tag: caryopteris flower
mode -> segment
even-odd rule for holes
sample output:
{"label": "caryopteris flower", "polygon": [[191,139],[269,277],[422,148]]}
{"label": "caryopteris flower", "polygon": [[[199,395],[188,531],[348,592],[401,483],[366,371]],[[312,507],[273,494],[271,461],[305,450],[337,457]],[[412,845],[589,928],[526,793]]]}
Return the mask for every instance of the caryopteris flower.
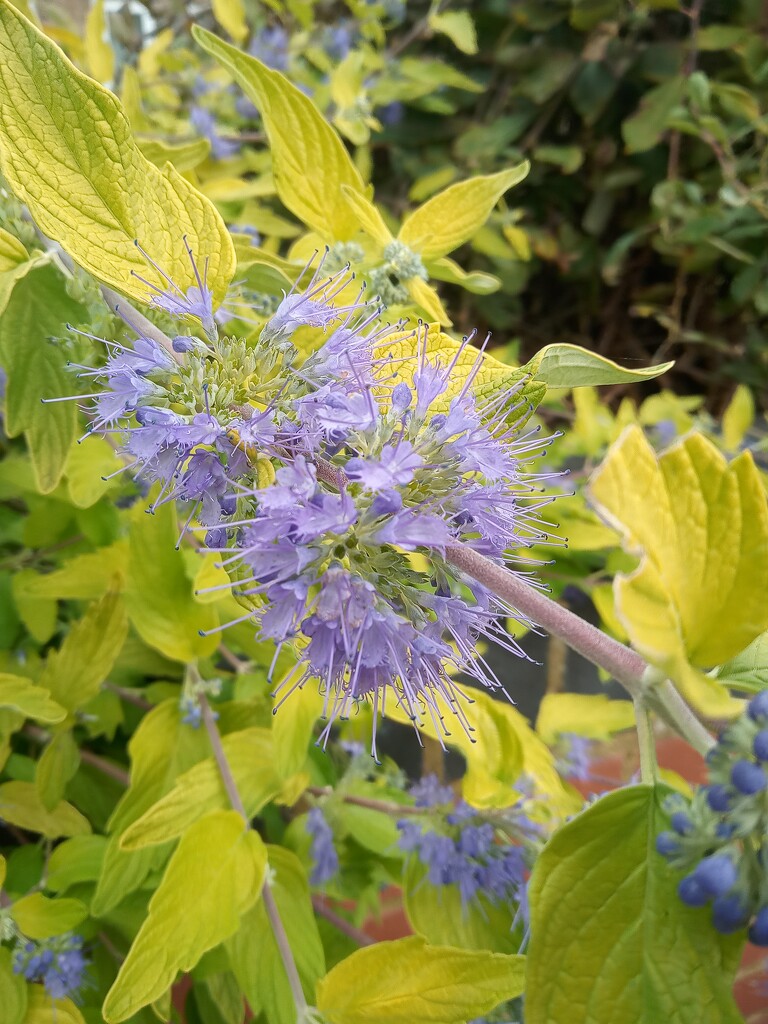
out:
{"label": "caryopteris flower", "polygon": [[42,982],[47,993],[52,999],[77,996],[83,985],[88,961],[83,952],[83,941],[81,937],[72,933],[52,938],[38,943],[22,940],[13,953],[13,972],[22,975],[28,982]]}
{"label": "caryopteris flower", "polygon": [[[546,450],[547,441],[515,424],[526,403],[516,387],[478,399],[475,386],[484,361],[481,351],[460,374],[470,348],[468,338],[448,358],[431,355],[426,328],[410,333],[378,322],[379,308],[356,292],[348,269],[323,279],[319,265],[304,292],[292,289],[263,326],[246,337],[218,337],[205,272],[201,277],[188,247],[198,285],[183,292],[156,266],[169,288],[154,288],[152,300],[164,310],[200,320],[206,341],[186,332],[174,337],[171,352],[142,335],[132,350],[106,341],[106,363],[80,372],[104,384],[94,400],[94,431],[117,433],[135,473],[158,486],[151,508],[174,498],[189,503],[186,530],[195,519],[232,577],[232,588],[263,639],[295,646],[297,668],[280,683],[281,700],[308,682],[323,688],[327,726],[319,740],[324,744],[334,720],[348,716],[360,702],[371,701],[374,713],[373,752],[376,756],[375,724],[391,699],[417,724],[430,719],[439,735],[449,735],[448,714],[470,733],[469,698],[456,678],[463,674],[492,689],[502,686],[477,651],[478,639],[491,639],[517,654],[524,653],[503,628],[508,615],[520,615],[451,563],[448,549],[459,542],[499,561],[549,537],[537,514],[544,503],[538,478],[524,472],[523,463]],[[324,342],[302,361],[293,339],[298,327],[324,331]],[[411,356],[403,357],[393,343],[410,344]],[[531,583],[524,559],[521,574]]]}

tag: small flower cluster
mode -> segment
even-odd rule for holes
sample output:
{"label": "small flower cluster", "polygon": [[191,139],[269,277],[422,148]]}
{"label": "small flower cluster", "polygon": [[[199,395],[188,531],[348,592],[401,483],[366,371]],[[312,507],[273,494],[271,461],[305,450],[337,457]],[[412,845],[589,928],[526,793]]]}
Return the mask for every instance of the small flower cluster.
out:
{"label": "small flower cluster", "polygon": [[[493,905],[505,902],[517,902],[525,915],[525,897],[528,856],[524,846],[498,843],[494,826],[482,818],[477,811],[462,800],[435,822],[434,816],[422,821],[411,817],[401,819],[396,823],[400,832],[399,845],[404,852],[415,855],[426,868],[429,882],[438,887],[452,885],[457,887],[465,910],[482,896]],[[410,790],[417,808],[446,810],[454,802],[451,788],[441,786],[435,776],[428,776]]]}
{"label": "small flower cluster", "polygon": [[670,798],[668,807],[672,829],[657,836],[657,848],[675,867],[690,872],[679,882],[678,893],[682,901],[693,908],[712,903],[712,922],[718,931],[727,934],[749,926],[749,938],[755,945],[768,946],[768,689],[751,699],[744,715],[724,730],[715,746],[707,756],[710,783],[698,790],[690,803],[677,796]]}
{"label": "small flower cluster", "polygon": [[83,939],[79,936],[71,933],[49,939],[44,942],[35,942],[23,940],[14,952],[13,959],[13,972],[22,975],[28,981],[44,984],[47,994],[54,999],[76,996],[83,985],[88,961],[83,951]]}
{"label": "small flower cluster", "polygon": [[[310,680],[319,680],[326,697],[324,744],[335,718],[346,717],[358,702],[370,700],[374,708],[374,758],[376,721],[390,692],[416,724],[426,716],[447,736],[446,710],[470,733],[464,705],[471,702],[454,678],[464,672],[491,689],[502,685],[477,653],[477,640],[487,638],[522,656],[503,624],[515,611],[453,565],[446,549],[459,542],[499,561],[549,537],[537,513],[550,499],[541,497],[540,478],[523,472],[521,462],[541,454],[549,442],[515,425],[525,405],[513,388],[478,402],[473,388],[484,363],[481,350],[456,382],[457,367],[470,350],[468,337],[448,359],[430,356],[428,331],[403,332],[401,326],[377,325],[380,308],[358,297],[339,302],[352,282],[347,267],[323,280],[321,261],[304,291],[291,290],[253,337],[219,337],[211,290],[186,246],[197,283],[184,292],[148,258],[168,287],[148,284],[155,305],[169,314],[199,320],[206,339],[183,333],[173,338],[172,351],[142,332],[132,347],[106,341],[107,361],[94,368],[79,366],[80,375],[97,379],[104,389],[84,397],[94,399],[94,431],[119,435],[136,474],[159,487],[149,511],[175,498],[191,506],[182,536],[195,518],[229,573],[233,591],[264,638],[296,646],[297,670],[279,684],[285,697]],[[302,362],[293,339],[297,328],[324,330],[325,342]],[[410,338],[412,351],[403,374],[395,346]],[[414,567],[414,551],[427,555],[426,567]]]}
{"label": "small flower cluster", "polygon": [[310,854],[313,864],[310,879],[312,885],[322,885],[336,876],[339,870],[339,860],[333,839],[333,832],[322,811],[319,807],[313,807],[308,813],[306,821],[306,828],[312,839]]}

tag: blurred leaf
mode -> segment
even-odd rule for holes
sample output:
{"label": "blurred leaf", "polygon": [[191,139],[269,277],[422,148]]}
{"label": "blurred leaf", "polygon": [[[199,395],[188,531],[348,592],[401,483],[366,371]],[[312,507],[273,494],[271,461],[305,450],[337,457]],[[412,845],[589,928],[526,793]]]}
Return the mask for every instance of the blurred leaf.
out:
{"label": "blurred leaf", "polygon": [[61,244],[74,260],[101,280],[139,300],[148,301],[147,287],[134,276],[134,272],[165,286],[133,244],[136,238],[183,291],[197,283],[181,238],[185,235],[195,255],[208,261],[208,284],[221,300],[234,270],[234,254],[228,233],[215,208],[169,165],[162,172],[142,156],[131,134],[129,123],[114,95],[76,69],[57,46],[18,13],[6,0],[0,4],[0,151],[2,171],[17,197],[26,204],[43,233]]}
{"label": "blurred leaf", "polygon": [[76,556],[68,561],[60,568],[48,573],[39,575],[32,573],[24,577],[19,593],[32,598],[45,598],[87,600],[99,597],[107,590],[120,583],[124,578],[127,567],[128,545],[124,540],[102,548],[97,552]]}
{"label": "blurred leaf", "polygon": [[410,937],[362,948],[336,965],[318,985],[316,1006],[331,1024],[408,1024],[418,1021],[432,1021],[441,1024],[459,1024],[492,1010],[500,1003],[520,995],[523,990],[524,957],[427,945],[420,937]]}
{"label": "blurred leaf", "polygon": [[175,980],[178,971],[189,971],[206,951],[213,948],[235,933],[242,917],[260,896],[267,860],[266,848],[257,834],[247,828],[241,816],[235,811],[217,811],[207,815],[192,825],[182,838],[149,905],[149,910],[102,1008],[105,1021],[112,1024],[125,1020],[163,994]]}
{"label": "blurred leaf", "polygon": [[28,997],[28,1005],[27,1014],[24,1020],[24,1024],[86,1024],[85,1020],[77,1006],[69,999],[53,999],[42,984],[30,984],[27,989]]}
{"label": "blurred leaf", "polygon": [[186,143],[176,144],[170,144],[160,140],[139,140],[138,146],[144,156],[152,163],[162,169],[168,161],[181,173],[193,170],[209,156],[211,145],[207,138],[199,138]]}
{"label": "blurred leaf", "polygon": [[0,947],[0,1004],[3,1009],[4,1024],[23,1024],[28,1019],[26,1015],[28,998],[27,993],[27,984],[24,978],[13,970],[12,953],[7,947]]}
{"label": "blurred leaf", "polygon": [[540,704],[536,722],[536,730],[547,744],[553,744],[561,734],[573,733],[593,739],[608,739],[614,732],[635,728],[635,715],[631,701],[609,699],[605,694],[546,693]]}
{"label": "blurred leaf", "polygon": [[67,783],[73,778],[77,771],[80,763],[79,749],[73,737],[71,729],[67,729],[54,735],[45,747],[37,763],[35,782],[40,799],[46,810],[51,811],[63,799]]}
{"label": "blurred leaf", "polygon": [[744,936],[719,936],[707,919],[708,910],[687,908],[677,896],[678,875],[654,849],[655,837],[665,822],[658,808],[665,789],[636,785],[605,796],[559,830],[538,857],[530,880],[531,938],[527,961],[526,1024],[546,1024],[573,1019],[575,1008],[589,1007],[589,1019],[621,1024],[702,1024],[736,1024],[741,1020],[730,990]]}
{"label": "blurred leaf", "polygon": [[247,25],[243,0],[212,0],[213,13],[216,20],[236,42],[242,44],[248,34],[249,29]]}
{"label": "blurred leaf", "polygon": [[52,699],[47,688],[36,685],[26,678],[5,673],[0,673],[0,708],[7,708],[20,712],[24,717],[47,723],[55,723],[63,721],[66,716],[66,709]]}
{"label": "blurred leaf", "polygon": [[622,131],[627,153],[637,153],[650,149],[659,143],[668,125],[669,116],[675,107],[682,102],[686,86],[686,79],[680,75],[676,75],[645,93],[638,109],[632,116],[623,122]]}
{"label": "blurred leaf", "polygon": [[63,892],[72,886],[85,882],[95,882],[99,876],[107,842],[106,837],[99,835],[74,836],[58,844],[52,851],[48,860],[46,874],[46,888],[57,893]]}
{"label": "blurred leaf", "polygon": [[723,684],[700,671],[727,662],[768,627],[768,607],[765,602],[765,581],[768,576],[768,510],[763,485],[749,453],[743,453],[729,465],[714,445],[699,434],[691,434],[659,457],[653,451],[638,426],[626,429],[590,482],[591,498],[606,521],[623,534],[625,547],[642,558],[635,572],[615,577],[617,612],[636,649],[677,683],[686,698],[708,716],[737,714],[741,703],[732,699]]}
{"label": "blurred leaf", "polygon": [[85,52],[89,69],[94,78],[102,83],[108,83],[113,80],[115,67],[115,55],[107,36],[107,25],[104,8],[104,0],[94,0],[87,14],[85,26]]}
{"label": "blurred leaf", "polygon": [[14,902],[11,907],[11,916],[24,936],[33,940],[43,940],[75,930],[88,916],[87,907],[80,900],[65,898],[50,898],[39,892],[29,894]]}
{"label": "blurred leaf", "polygon": [[464,53],[471,55],[477,53],[478,47],[474,22],[468,10],[438,12],[434,10],[428,14],[428,25],[432,31],[448,36],[457,48]]}
{"label": "blurred leaf", "polygon": [[0,227],[0,272],[5,272],[14,269],[25,262],[29,259],[29,255],[23,243],[8,231]]}
{"label": "blurred leaf", "polygon": [[722,417],[723,442],[726,449],[731,452],[736,452],[743,442],[745,435],[753,424],[755,417],[755,405],[751,390],[746,385],[738,385]]}
{"label": "blurred leaf", "polygon": [[51,811],[46,810],[39,799],[34,782],[11,781],[0,784],[0,818],[20,828],[43,835],[49,839],[86,834],[91,832],[91,827],[87,819],[72,805],[63,800]]}

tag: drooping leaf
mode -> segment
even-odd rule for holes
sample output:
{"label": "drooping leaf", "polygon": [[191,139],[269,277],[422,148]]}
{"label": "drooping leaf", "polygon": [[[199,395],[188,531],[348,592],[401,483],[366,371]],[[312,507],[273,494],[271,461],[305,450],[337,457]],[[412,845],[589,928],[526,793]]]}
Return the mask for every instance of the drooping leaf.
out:
{"label": "drooping leaf", "polygon": [[575,345],[565,344],[553,344],[544,347],[522,368],[546,383],[548,387],[580,387],[632,383],[657,377],[671,368],[675,364],[668,362],[647,368],[635,369],[623,368],[611,360]]}
{"label": "drooping leaf", "polygon": [[216,811],[196,822],[185,834],[171,859],[161,882],[150,901],[149,911],[104,1003],[103,1014],[108,1024],[118,1024],[162,995],[174,981],[178,971],[189,971],[205,953],[234,934],[242,917],[258,899],[262,887],[267,860],[266,848],[257,834],[247,828],[241,816],[235,811]]}
{"label": "drooping leaf", "polygon": [[740,652],[768,627],[765,590],[768,579],[768,507],[762,481],[749,453],[743,453],[729,465],[717,448],[700,434],[691,434],[657,458],[639,427],[631,426],[621,435],[590,482],[590,494],[601,516],[624,536],[625,547],[642,557],[639,565],[631,575],[619,574],[614,582],[617,615],[636,649],[677,683],[684,695],[704,713],[725,716],[737,713],[741,704],[731,698],[723,684],[701,671],[722,664]]}
{"label": "drooping leaf", "polygon": [[[226,944],[232,968],[251,1009],[256,1013],[262,1009],[272,1024],[295,1024],[295,1008],[283,966],[263,904],[260,900],[244,915],[239,929]],[[294,957],[306,997],[311,1006],[315,999],[315,986],[325,972],[325,958],[311,901],[307,878],[297,857],[284,847],[269,845],[267,849],[269,867],[272,874],[271,890]]]}
{"label": "drooping leaf", "polygon": [[198,26],[194,26],[192,32],[198,44],[230,71],[247,95],[259,109],[269,141],[278,195],[287,208],[328,242],[348,239],[359,230],[357,218],[341,191],[344,184],[354,192],[364,193],[363,181],[341,140],[309,98],[279,72],[270,69],[255,58],[245,54]]}
{"label": "drooping leaf", "polygon": [[50,839],[87,834],[91,832],[90,823],[77,809],[66,801],[62,801],[51,811],[47,811],[40,800],[34,783],[22,781],[11,781],[0,784],[0,818],[20,828],[38,833]]}
{"label": "drooping leaf", "polygon": [[18,927],[27,938],[35,940],[42,940],[75,930],[88,915],[87,907],[80,900],[68,898],[50,898],[39,892],[29,894],[14,902],[11,908],[11,916]]}
{"label": "drooping leaf", "polygon": [[476,177],[450,186],[429,200],[405,219],[397,239],[417,252],[426,260],[433,260],[444,256],[469,239],[484,224],[499,198],[510,188],[524,179],[528,173],[530,165],[526,161],[512,168],[493,175]]}
{"label": "drooping leaf", "polygon": [[59,649],[49,655],[39,684],[47,688],[55,700],[70,711],[80,708],[97,694],[102,683],[111,670],[127,635],[128,622],[122,599],[119,594],[108,592],[103,598],[93,603],[80,621],[75,624]]}
{"label": "drooping leaf", "polygon": [[335,966],[317,986],[317,1006],[331,1024],[411,1024],[415,1021],[429,1021],[441,1024],[459,1024],[486,1013],[502,1002],[520,995],[523,990],[524,957],[427,945],[420,937],[409,937],[360,949]]}
{"label": "drooping leaf", "polygon": [[22,677],[0,672],[0,707],[16,710],[26,717],[47,723],[55,723],[63,721],[66,716],[66,709],[51,699],[49,691],[44,687],[35,685],[29,680]]}
{"label": "drooping leaf", "polygon": [[125,601],[131,621],[144,642],[171,659],[187,663],[212,652],[218,644],[217,636],[201,637],[198,632],[210,629],[219,623],[215,606],[195,602],[191,582],[186,574],[184,556],[176,547],[179,531],[174,502],[167,502],[150,517],[139,504],[131,515],[130,551]]}
{"label": "drooping leaf", "polygon": [[572,1021],[619,1024],[703,1024],[734,1024],[741,1020],[729,988],[743,942],[742,936],[720,937],[708,919],[709,910],[687,908],[675,894],[679,876],[654,849],[654,837],[663,827],[659,801],[666,791],[638,785],[606,795],[555,833],[536,862],[529,887],[531,910],[531,938],[527,962],[526,1021],[530,1024],[558,1024]]}
{"label": "drooping leaf", "polygon": [[139,300],[147,301],[148,289],[134,276],[134,272],[156,282],[161,281],[133,244],[136,239],[182,290],[197,284],[182,239],[185,234],[194,253],[202,260],[208,258],[208,284],[220,300],[234,272],[234,251],[225,226],[215,208],[169,165],[159,170],[140,153],[120,104],[110,92],[75,68],[54,43],[5,0],[0,5],[0,166],[13,191],[28,207],[43,233],[60,243],[76,262],[101,280]]}

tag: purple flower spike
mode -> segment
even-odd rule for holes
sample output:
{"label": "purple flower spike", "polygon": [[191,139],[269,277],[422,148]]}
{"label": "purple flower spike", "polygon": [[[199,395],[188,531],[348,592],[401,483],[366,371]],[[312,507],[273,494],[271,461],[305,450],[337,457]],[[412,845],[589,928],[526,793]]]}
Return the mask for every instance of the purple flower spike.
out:
{"label": "purple flower spike", "polygon": [[311,855],[313,862],[313,867],[310,877],[311,884],[319,886],[324,884],[335,876],[339,870],[339,862],[338,855],[333,842],[333,833],[320,808],[315,806],[308,812],[306,824],[307,830],[312,837]]}

